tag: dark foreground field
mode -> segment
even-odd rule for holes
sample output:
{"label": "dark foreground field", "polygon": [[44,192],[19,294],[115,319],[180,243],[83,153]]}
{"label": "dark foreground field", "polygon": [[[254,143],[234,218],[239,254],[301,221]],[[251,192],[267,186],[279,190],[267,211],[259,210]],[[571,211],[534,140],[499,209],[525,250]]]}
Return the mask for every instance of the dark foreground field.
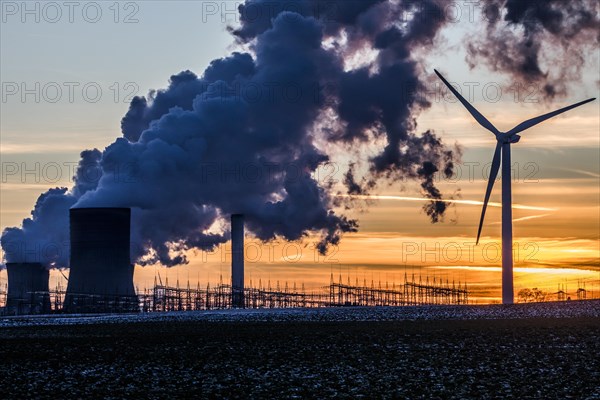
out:
{"label": "dark foreground field", "polygon": [[535,319],[457,321],[453,320],[388,321],[376,322],[313,322],[153,321],[111,324],[107,323],[64,326],[20,326],[0,328],[0,392],[3,398],[250,398],[386,398],[461,399],[550,398],[600,399],[600,318],[539,318]]}

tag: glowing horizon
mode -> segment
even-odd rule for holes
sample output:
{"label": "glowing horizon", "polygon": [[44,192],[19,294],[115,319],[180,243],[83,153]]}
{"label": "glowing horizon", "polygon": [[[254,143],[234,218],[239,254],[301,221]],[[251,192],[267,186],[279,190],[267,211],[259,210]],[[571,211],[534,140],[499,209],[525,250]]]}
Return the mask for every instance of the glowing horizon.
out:
{"label": "glowing horizon", "polygon": [[[373,195],[335,195],[351,162],[360,172],[369,171],[370,161],[386,147],[385,139],[366,132],[358,152],[349,143],[328,143],[329,124],[344,123],[340,118],[317,118],[309,128],[316,147],[332,158],[323,166],[319,184],[336,189],[327,192],[327,199],[340,207],[331,207],[360,222],[359,233],[344,235],[334,255],[319,256],[312,247],[317,238],[312,234],[290,247],[306,249],[303,258],[292,264],[281,255],[281,244],[275,247],[278,257],[249,264],[248,275],[326,283],[331,270],[344,265],[359,269],[402,272],[407,264],[423,269],[436,265],[452,267],[459,278],[461,265],[487,268],[468,278],[475,285],[483,281],[489,288],[480,298],[494,298],[499,283],[495,269],[500,263],[494,252],[498,248],[500,235],[500,186],[494,188],[480,247],[473,247],[495,139],[478,125],[452,96],[435,88],[439,83],[432,70],[440,65],[478,110],[503,131],[525,120],[589,97],[600,97],[596,61],[583,63],[564,83],[564,90],[546,97],[544,83],[556,80],[559,65],[542,65],[546,75],[536,82],[523,82],[510,73],[481,62],[470,68],[464,39],[487,28],[486,20],[474,19],[474,23],[447,23],[439,33],[440,46],[411,58],[426,89],[425,98],[430,107],[414,103],[410,132],[418,135],[431,129],[463,158],[455,164],[456,176],[449,179],[437,175],[434,182],[444,198],[431,199],[424,196],[419,182],[388,180],[373,189]],[[169,86],[169,76],[188,69],[199,76],[207,65],[236,51],[253,53],[252,46],[242,45],[229,34],[239,18],[227,25],[221,18],[235,18],[235,10],[224,16],[216,14],[199,24],[202,2],[144,2],[136,24],[113,23],[110,10],[105,8],[103,21],[91,24],[82,19],[73,23],[23,23],[19,15],[7,15],[7,23],[2,23],[2,81],[20,84],[29,89],[54,83],[63,89],[63,98],[53,103],[51,93],[6,93],[0,112],[2,170],[0,229],[20,225],[30,214],[38,196],[49,188],[73,186],[73,170],[83,149],[103,149],[122,136],[120,121],[128,110],[131,97]],[[517,270],[555,265],[567,280],[577,265],[600,270],[600,136],[600,108],[594,103],[526,131],[513,153],[513,210],[514,236],[521,261]],[[202,251],[189,251],[190,264],[168,270],[171,275],[183,271],[201,282],[229,272],[229,264],[219,258],[204,262]],[[377,58],[385,52],[368,46],[342,58],[341,69],[369,67],[369,73],[376,74]],[[432,201],[448,203],[443,222],[432,225],[420,206]],[[81,90],[87,83],[101,87],[103,96],[97,101],[90,101]],[[143,285],[153,268],[136,267],[136,284]],[[78,85],[71,102],[64,84],[76,81]],[[177,22],[164,20],[165,11],[179,10]],[[147,55],[156,52],[157,43],[166,55],[147,62]],[[215,229],[227,230],[227,215],[219,217]],[[335,47],[335,37],[320,44],[326,50]],[[457,243],[463,256],[451,262],[451,251],[456,252]],[[404,89],[401,81],[389,86],[390,91]],[[598,55],[598,46],[594,41],[587,52]],[[536,249],[536,261],[522,259]],[[57,165],[61,176],[55,180],[52,174]],[[548,278],[554,282],[560,278],[547,271]],[[350,40],[347,36],[338,43],[342,48]],[[543,283],[544,272],[534,270]],[[500,95],[493,99],[487,89]],[[167,27],[157,33],[156,26]],[[344,210],[346,200],[352,207]],[[55,270],[52,279],[60,279]]]}
{"label": "glowing horizon", "polygon": [[[395,196],[393,195],[349,195],[339,194],[338,197],[369,200],[391,200],[406,201],[429,202],[439,202],[453,204],[475,205],[479,206],[484,205],[482,201],[473,200],[441,199],[433,199],[422,197]],[[530,206],[518,204],[512,204],[512,209],[543,211],[558,211],[558,208],[551,208],[535,206]],[[489,207],[501,208],[503,204],[495,202],[488,202]]]}

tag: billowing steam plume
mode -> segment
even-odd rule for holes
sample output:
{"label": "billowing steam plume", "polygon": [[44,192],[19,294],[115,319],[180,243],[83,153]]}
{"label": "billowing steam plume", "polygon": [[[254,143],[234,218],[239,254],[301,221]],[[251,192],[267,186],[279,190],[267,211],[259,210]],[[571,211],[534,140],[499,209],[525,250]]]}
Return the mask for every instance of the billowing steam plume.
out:
{"label": "billowing steam plume", "polygon": [[486,5],[484,13],[487,24],[487,35],[479,35],[468,45],[468,60],[472,68],[482,61],[493,70],[509,74],[514,81],[538,86],[542,95],[546,98],[552,98],[558,95],[565,95],[568,83],[581,80],[581,71],[586,58],[586,52],[591,49],[596,49],[600,40],[600,3],[596,0],[489,0]]}
{"label": "billowing steam plume", "polygon": [[[415,54],[426,55],[446,21],[444,13],[445,0],[296,0],[248,0],[240,7],[241,25],[230,30],[242,48],[248,49],[212,62],[200,77],[187,70],[171,77],[169,87],[134,99],[122,121],[122,136],[103,151],[93,150],[83,152],[73,189],[53,189],[40,196],[30,218],[23,221],[23,227],[5,229],[1,240],[7,261],[28,261],[29,252],[19,250],[19,246],[46,248],[49,243],[64,244],[68,239],[68,210],[72,207],[131,207],[135,262],[142,264],[159,262],[168,266],[186,263],[185,250],[213,248],[230,237],[224,221],[233,213],[245,214],[247,230],[263,241],[279,237],[294,241],[314,232],[321,235],[317,245],[321,253],[340,240],[341,234],[357,230],[357,222],[333,211],[340,203],[335,185],[317,180],[315,172],[332,158],[334,149],[345,148],[350,156],[375,143],[380,150],[359,169],[360,160],[351,160],[342,180],[349,195],[364,195],[381,183],[408,178],[420,182],[424,197],[438,201],[443,197],[434,184],[435,173],[451,176],[458,154],[431,131],[417,131],[416,116],[431,105],[418,94],[427,78]],[[507,59],[492,66],[502,71],[530,73],[533,78],[545,76],[537,60],[542,32],[579,38],[594,28],[572,29],[571,18],[587,23],[592,1],[572,2],[553,0],[546,2],[553,13],[557,5],[565,3],[564,17],[548,25],[540,8],[520,8],[521,0],[509,1],[489,1],[491,11],[507,8],[508,27],[497,22],[488,25],[490,55],[480,47],[471,49],[471,57],[488,59],[505,51]],[[523,38],[504,47],[495,40],[499,32],[514,25],[523,26]],[[36,260],[57,267],[68,266],[68,252],[47,252]],[[448,204],[432,200],[424,209],[434,223],[440,221]],[[517,50],[524,45],[533,52],[521,57]],[[534,16],[533,21],[521,20],[521,15]]]}

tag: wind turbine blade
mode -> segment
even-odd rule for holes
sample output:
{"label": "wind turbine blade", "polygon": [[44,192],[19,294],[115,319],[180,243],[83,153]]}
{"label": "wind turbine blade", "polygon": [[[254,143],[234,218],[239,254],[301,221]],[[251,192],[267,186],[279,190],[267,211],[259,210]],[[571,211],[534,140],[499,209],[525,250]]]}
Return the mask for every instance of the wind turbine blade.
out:
{"label": "wind turbine blade", "polygon": [[[480,237],[487,207],[491,194],[491,192],[498,174],[500,167],[501,161],[501,157],[502,143],[498,142],[497,143],[491,166],[490,174],[487,187],[479,225],[477,237],[476,244],[478,244]],[[508,176],[507,179],[511,179]]]}
{"label": "wind turbine blade", "polygon": [[435,72],[438,76],[463,105],[470,113],[480,125],[492,132],[494,135],[498,135],[498,131],[490,121],[489,121],[464,98],[438,71],[434,69]]}
{"label": "wind turbine blade", "polygon": [[597,99],[593,98],[586,100],[572,105],[558,110],[535,118],[525,121],[518,125],[508,132],[508,135],[516,134],[532,127],[546,120],[565,112],[595,100]]}

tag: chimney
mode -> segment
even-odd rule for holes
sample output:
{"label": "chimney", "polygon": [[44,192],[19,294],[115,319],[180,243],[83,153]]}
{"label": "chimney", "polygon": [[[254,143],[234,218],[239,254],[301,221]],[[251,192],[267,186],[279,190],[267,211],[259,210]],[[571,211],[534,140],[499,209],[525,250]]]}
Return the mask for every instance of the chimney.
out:
{"label": "chimney", "polygon": [[49,282],[49,271],[39,263],[7,263],[8,285],[8,290],[6,302],[5,313],[9,315],[50,313]]}
{"label": "chimney", "polygon": [[127,208],[77,208],[70,210],[70,234],[71,246],[69,279],[64,306],[64,311],[72,313],[99,312],[129,312],[138,310],[138,303],[133,284],[133,266],[130,261],[130,226],[131,210]]}
{"label": "chimney", "polygon": [[236,308],[244,308],[244,216],[241,214],[232,214],[231,219],[232,258],[232,276],[231,280],[232,286],[232,306]]}

